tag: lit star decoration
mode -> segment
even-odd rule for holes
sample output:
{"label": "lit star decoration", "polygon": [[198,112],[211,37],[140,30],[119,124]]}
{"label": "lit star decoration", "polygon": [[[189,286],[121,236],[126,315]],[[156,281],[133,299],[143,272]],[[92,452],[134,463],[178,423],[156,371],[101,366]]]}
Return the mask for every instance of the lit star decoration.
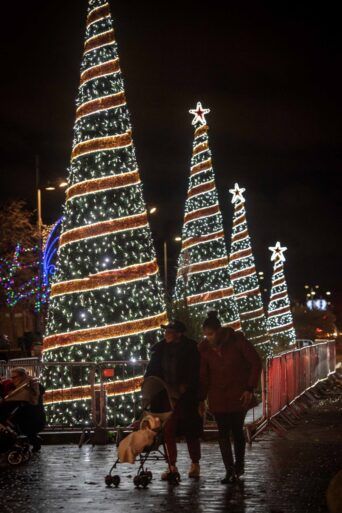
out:
{"label": "lit star decoration", "polygon": [[293,320],[287,288],[283,264],[285,260],[284,253],[287,248],[281,246],[280,242],[276,242],[275,246],[268,247],[272,254],[271,259],[274,263],[272,279],[272,284],[269,304],[268,309],[267,327],[273,344],[278,350],[284,350],[296,343],[296,335],[293,324]]}
{"label": "lit star decoration", "polygon": [[272,253],[271,257],[271,261],[275,261],[280,260],[281,262],[285,262],[285,258],[284,253],[287,249],[287,247],[282,247],[279,241],[274,244],[276,245],[268,248]]}
{"label": "lit star decoration", "polygon": [[257,275],[255,266],[255,262],[247,224],[245,204],[245,200],[242,194],[246,191],[236,183],[234,188],[229,190],[233,197],[232,202],[234,205],[233,224],[231,242],[231,251],[229,261],[229,271],[233,286],[242,326],[243,331],[246,336],[265,356],[269,356],[272,352],[272,348],[270,342],[270,338],[267,332],[266,319]]}
{"label": "lit star decoration", "polygon": [[206,125],[206,121],[205,116],[206,115],[210,113],[210,109],[207,109],[203,108],[201,102],[197,102],[197,104],[196,109],[191,109],[190,108],[189,113],[194,116],[194,118],[191,125],[195,125],[199,123],[202,125]]}
{"label": "lit star decoration", "polygon": [[240,188],[238,184],[236,183],[235,182],[234,189],[229,189],[229,191],[232,195],[232,202],[233,204],[243,202],[245,201],[243,194],[244,193],[246,189],[244,188]]}
{"label": "lit star decoration", "polygon": [[[71,369],[69,362],[138,361],[147,359],[150,346],[161,336],[160,325],[167,321],[164,296],[151,235],[132,136],[132,130],[109,4],[106,0],[89,0],[83,59],[81,65],[81,78],[76,104],[74,134],[61,233],[55,274],[52,283],[47,325],[44,341],[43,357],[48,366],[43,380],[46,390],[46,406],[49,425],[83,426],[91,423],[91,410],[89,385],[90,367]],[[114,378],[106,382],[109,422],[122,424],[132,420],[141,382],[141,365],[137,367],[137,374],[131,364],[116,365]],[[94,388],[99,388],[99,374]]]}
{"label": "lit star decoration", "polygon": [[[190,309],[191,315],[203,319],[209,310],[217,310],[222,323],[237,329],[241,328],[238,312],[228,271],[228,256],[224,238],[223,224],[209,146],[208,133],[208,126],[202,123],[195,127],[188,192],[185,207],[184,222],[182,232],[182,245],[178,263],[178,267],[174,297],[176,304],[186,304]],[[205,112],[198,102],[197,111],[189,111],[199,116],[198,110]]]}

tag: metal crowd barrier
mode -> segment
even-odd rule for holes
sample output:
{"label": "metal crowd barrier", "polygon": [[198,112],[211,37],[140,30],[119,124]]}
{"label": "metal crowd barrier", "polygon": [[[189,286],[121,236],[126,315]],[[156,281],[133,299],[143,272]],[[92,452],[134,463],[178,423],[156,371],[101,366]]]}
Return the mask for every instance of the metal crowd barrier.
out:
{"label": "metal crowd barrier", "polygon": [[39,378],[41,373],[42,364],[39,358],[33,357],[25,358],[12,359],[8,361],[6,367],[5,371],[4,376],[9,377],[12,369],[16,367],[24,367],[30,376]]}
{"label": "metal crowd barrier", "polygon": [[[22,358],[4,362],[0,361],[0,377],[9,377],[12,367],[24,367],[32,377],[41,377],[43,369],[47,375],[50,368],[57,369],[59,374],[65,377],[65,387],[55,390],[46,390],[45,401],[47,410],[51,404],[69,401],[80,401],[84,412],[84,426],[91,425],[106,427],[115,427],[127,418],[127,424],[138,412],[140,401],[135,401],[126,406],[127,411],[115,400],[125,394],[132,394],[140,391],[141,382],[148,362],[143,360],[131,361],[110,361],[98,363],[82,362],[42,362],[37,358]],[[258,408],[259,418],[255,418],[254,411],[250,412],[248,421],[251,425],[247,430],[248,438],[252,439],[267,427],[271,426],[281,431],[281,426],[278,425],[277,416],[293,405],[299,397],[306,393],[319,382],[324,380],[335,371],[336,361],[336,348],[335,341],[327,341],[286,352],[267,359],[266,366],[262,376],[262,410]]]}
{"label": "metal crowd barrier", "polygon": [[107,361],[99,363],[79,362],[66,363],[62,362],[44,362],[41,367],[45,375],[49,376],[49,371],[57,369],[60,374],[69,380],[64,382],[68,384],[63,388],[51,390],[47,389],[43,397],[47,411],[52,404],[74,401],[78,401],[83,411],[83,422],[78,422],[76,427],[85,427],[91,425],[97,427],[115,427],[124,423],[129,423],[137,416],[141,401],[133,400],[123,405],[118,400],[124,395],[140,392],[142,380],[148,362],[143,360],[130,361]]}
{"label": "metal crowd barrier", "polygon": [[[326,380],[329,376],[335,372],[336,362],[336,348],[335,341],[328,341],[315,344],[283,353],[267,359],[264,377],[263,397],[264,409],[263,417],[252,439],[268,427],[272,427],[281,434],[285,430],[278,420],[282,414],[288,412],[295,404],[297,400],[305,394],[309,394],[311,389],[320,382]],[[296,413],[293,407],[291,412]]]}

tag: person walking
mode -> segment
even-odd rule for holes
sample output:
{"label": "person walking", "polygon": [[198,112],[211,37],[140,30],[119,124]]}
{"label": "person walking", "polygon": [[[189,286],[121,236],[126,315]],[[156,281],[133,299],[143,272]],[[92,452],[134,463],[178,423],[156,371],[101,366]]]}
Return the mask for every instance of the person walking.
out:
{"label": "person walking", "polygon": [[199,436],[202,432],[202,419],[199,413],[199,380],[200,358],[196,342],[185,336],[186,328],[182,321],[175,320],[161,327],[165,330],[164,338],[151,348],[151,358],[146,370],[145,377],[156,376],[162,379],[167,384],[172,404],[173,412],[166,422],[164,428],[164,438],[168,454],[170,469],[162,474],[162,479],[167,481],[169,472],[179,472],[176,466],[177,456],[176,436],[185,436],[191,461],[191,466],[188,474],[189,478],[198,478],[200,474],[200,464],[201,452]]}
{"label": "person walking", "polygon": [[[201,359],[200,375],[201,391],[200,413],[203,415],[205,411],[205,401],[208,397],[209,409],[213,414],[218,425],[219,443],[226,474],[221,483],[225,485],[244,474],[245,440],[243,429],[244,421],[248,410],[257,404],[253,393],[258,384],[262,366],[261,359],[253,346],[244,336],[241,332],[237,332],[228,327],[222,327],[216,312],[210,311],[203,324],[204,340],[200,343],[199,348]],[[235,462],[233,456],[231,444],[231,434],[233,439]]]}

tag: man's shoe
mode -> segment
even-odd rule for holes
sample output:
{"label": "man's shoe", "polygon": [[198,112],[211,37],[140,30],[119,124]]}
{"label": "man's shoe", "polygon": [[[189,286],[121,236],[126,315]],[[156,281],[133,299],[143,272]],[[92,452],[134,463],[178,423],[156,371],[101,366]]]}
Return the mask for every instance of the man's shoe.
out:
{"label": "man's shoe", "polygon": [[168,481],[169,479],[170,474],[177,473],[178,473],[178,470],[176,466],[170,466],[170,468],[161,475],[161,480],[164,481]]}
{"label": "man's shoe", "polygon": [[245,465],[235,465],[235,474],[237,478],[240,478],[245,473],[244,466]]}
{"label": "man's shoe", "polygon": [[200,465],[197,463],[192,463],[189,471],[188,476],[189,478],[193,478],[198,479],[200,476]]}
{"label": "man's shoe", "polygon": [[234,472],[227,472],[226,477],[221,480],[221,484],[230,484],[235,482],[236,481],[236,477]]}

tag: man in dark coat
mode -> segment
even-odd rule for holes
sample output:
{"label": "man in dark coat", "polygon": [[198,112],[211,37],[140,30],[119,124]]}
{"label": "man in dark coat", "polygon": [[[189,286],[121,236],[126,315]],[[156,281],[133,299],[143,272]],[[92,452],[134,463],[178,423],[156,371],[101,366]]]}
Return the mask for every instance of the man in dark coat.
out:
{"label": "man in dark coat", "polygon": [[[199,463],[201,455],[199,437],[202,431],[202,420],[198,412],[199,402],[199,379],[200,357],[197,347],[197,343],[185,336],[186,326],[181,322],[176,320],[162,327],[165,331],[164,339],[157,343],[151,350],[151,358],[144,377],[153,376],[159,377],[167,384],[172,403],[173,413],[167,421],[164,428],[164,436],[170,462],[171,472],[178,472],[176,465],[177,456],[176,437],[181,435],[185,436],[192,464],[189,473],[189,477],[198,478],[200,473]],[[162,479],[168,479],[168,471],[162,475]]]}

